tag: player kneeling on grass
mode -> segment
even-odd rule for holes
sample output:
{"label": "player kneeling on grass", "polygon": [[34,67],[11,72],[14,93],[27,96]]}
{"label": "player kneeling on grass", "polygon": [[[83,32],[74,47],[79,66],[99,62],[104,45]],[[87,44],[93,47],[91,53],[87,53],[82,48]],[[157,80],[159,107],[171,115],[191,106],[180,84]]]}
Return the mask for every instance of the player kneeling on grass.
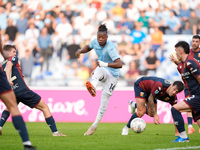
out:
{"label": "player kneeling on grass", "polygon": [[[43,112],[46,122],[49,126],[52,132],[53,136],[67,136],[57,131],[57,128],[53,117],[50,111],[48,106],[44,101],[39,95],[28,88],[23,78],[23,76],[21,72],[20,66],[18,62],[18,58],[16,55],[16,50],[15,46],[11,45],[4,45],[3,50],[8,53],[8,57],[7,59],[3,61],[2,65],[6,73],[7,79],[9,83],[14,91],[17,101],[17,103],[21,102],[26,105],[32,108],[35,108],[40,110]],[[2,134],[2,128],[10,114],[7,108],[2,112],[2,114],[0,122],[0,134]]]}
{"label": "player kneeling on grass", "polygon": [[[150,116],[155,118],[154,119],[154,123],[159,125],[159,117],[157,114],[157,100],[162,100],[160,101],[171,103],[169,104],[173,105],[177,103],[177,99],[176,95],[184,89],[184,84],[180,81],[176,81],[172,84],[168,81],[164,79],[156,77],[142,77],[136,81],[134,85],[135,96],[136,100],[137,106],[135,106],[135,103],[131,102],[132,111],[133,113],[133,108],[137,107],[137,112],[134,113],[131,117],[129,121],[122,131],[122,135],[128,135],[130,128],[130,124],[132,120],[138,117],[141,118],[145,113]],[[179,133],[176,127],[175,129],[175,135],[179,137]]]}
{"label": "player kneeling on grass", "polygon": [[94,49],[96,53],[98,56],[98,66],[94,71],[94,73],[92,77],[91,82],[89,81],[86,82],[86,87],[90,94],[94,97],[96,96],[96,88],[99,81],[103,82],[103,86],[101,98],[101,104],[95,121],[92,125],[87,131],[84,135],[92,135],[96,129],[98,125],[98,124],[106,111],[109,99],[113,92],[116,85],[118,81],[119,75],[119,69],[117,69],[122,67],[122,63],[118,54],[118,51],[114,43],[106,39],[108,38],[107,31],[107,27],[103,24],[99,26],[97,34],[97,38],[96,38],[88,45],[87,45],[82,49],[76,52],[76,55],[78,59],[81,53],[86,53]]}

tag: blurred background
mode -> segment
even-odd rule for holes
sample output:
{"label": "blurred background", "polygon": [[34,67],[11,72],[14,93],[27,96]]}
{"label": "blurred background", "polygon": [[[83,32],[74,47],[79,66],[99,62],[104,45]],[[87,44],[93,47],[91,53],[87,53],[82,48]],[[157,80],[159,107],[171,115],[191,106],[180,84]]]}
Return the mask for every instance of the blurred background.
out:
{"label": "blurred background", "polygon": [[[8,44],[12,44],[16,45],[22,71],[26,81],[29,86],[42,86],[46,87],[61,86],[69,86],[71,87],[84,86],[85,81],[89,79],[97,65],[97,57],[94,50],[81,56],[81,58],[77,60],[75,56],[75,52],[91,42],[91,40],[95,38],[99,25],[103,23],[107,24],[109,40],[115,43],[118,49],[120,57],[123,63],[123,67],[120,72],[120,79],[117,86],[119,87],[132,86],[137,79],[142,76],[156,76],[164,78],[170,81],[181,80],[175,65],[169,60],[169,55],[175,53],[174,45],[181,40],[188,41],[191,45],[192,35],[200,33],[200,0],[0,0],[0,26],[3,45]],[[0,61],[4,61],[1,56]]]}

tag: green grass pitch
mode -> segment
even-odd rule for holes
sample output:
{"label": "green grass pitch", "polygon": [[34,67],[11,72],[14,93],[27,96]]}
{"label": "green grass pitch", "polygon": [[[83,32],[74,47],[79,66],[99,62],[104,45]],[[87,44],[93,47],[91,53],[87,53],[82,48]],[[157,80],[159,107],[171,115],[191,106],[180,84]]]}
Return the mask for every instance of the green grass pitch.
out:
{"label": "green grass pitch", "polygon": [[[53,137],[49,128],[45,122],[39,122],[35,123],[26,123],[29,132],[29,136],[32,143],[39,150],[146,150],[161,149],[178,148],[185,147],[186,149],[190,147],[197,147],[194,149],[200,149],[200,135],[198,132],[198,125],[194,123],[195,133],[189,135],[190,141],[189,143],[172,143],[171,141],[175,140],[174,133],[174,124],[163,124],[157,125],[151,124],[147,124],[146,130],[142,133],[138,134],[130,131],[128,136],[122,136],[121,134],[122,128],[127,124],[123,123],[100,123],[97,129],[93,135],[89,136],[85,136],[83,135],[87,130],[91,123],[57,123],[57,129],[68,136],[66,137]],[[22,150],[23,148],[21,140],[17,132],[14,128],[11,122],[7,122],[2,130],[4,134],[0,138],[0,150]],[[186,127],[187,130],[187,124]]]}

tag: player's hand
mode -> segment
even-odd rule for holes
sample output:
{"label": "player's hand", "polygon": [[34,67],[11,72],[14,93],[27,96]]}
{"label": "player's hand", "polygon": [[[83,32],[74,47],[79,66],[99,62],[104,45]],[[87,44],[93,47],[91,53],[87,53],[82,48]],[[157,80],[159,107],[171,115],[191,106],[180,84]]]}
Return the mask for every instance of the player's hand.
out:
{"label": "player's hand", "polygon": [[102,61],[98,61],[97,64],[99,67],[108,67],[108,63],[106,63]]}
{"label": "player's hand", "polygon": [[175,63],[176,58],[175,58],[173,54],[172,53],[169,57],[170,60],[174,63]]}
{"label": "player's hand", "polygon": [[13,86],[13,82],[12,81],[8,81],[11,87]]}
{"label": "player's hand", "polygon": [[180,63],[176,58],[177,57],[173,57],[175,56],[171,54],[169,57],[170,60],[177,65]]}
{"label": "player's hand", "polygon": [[156,113],[154,116],[154,122],[156,125],[160,124],[159,119],[159,117]]}
{"label": "player's hand", "polygon": [[82,52],[78,50],[75,54],[76,57],[79,58],[81,53]]}

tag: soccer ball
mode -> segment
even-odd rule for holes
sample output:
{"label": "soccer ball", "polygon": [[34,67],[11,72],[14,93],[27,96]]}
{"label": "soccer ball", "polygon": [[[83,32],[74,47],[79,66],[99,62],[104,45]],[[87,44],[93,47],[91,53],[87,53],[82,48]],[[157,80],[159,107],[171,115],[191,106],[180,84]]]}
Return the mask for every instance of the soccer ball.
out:
{"label": "soccer ball", "polygon": [[132,131],[134,131],[136,133],[140,133],[144,131],[146,127],[146,122],[141,118],[136,118],[132,120],[130,126]]}

